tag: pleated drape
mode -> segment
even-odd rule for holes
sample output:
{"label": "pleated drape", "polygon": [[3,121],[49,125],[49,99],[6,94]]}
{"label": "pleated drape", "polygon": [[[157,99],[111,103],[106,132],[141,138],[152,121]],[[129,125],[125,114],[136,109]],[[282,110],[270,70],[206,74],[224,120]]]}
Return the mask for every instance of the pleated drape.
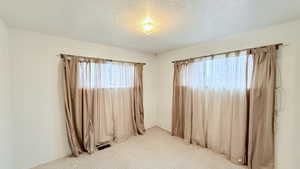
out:
{"label": "pleated drape", "polygon": [[173,94],[172,117],[172,135],[181,137],[188,143],[196,144],[214,151],[223,154],[230,160],[235,163],[243,165],[248,165],[249,169],[274,169],[274,121],[276,74],[276,67],[277,51],[276,46],[269,46],[267,47],[257,48],[246,51],[219,56],[208,57],[186,62],[178,62],[174,64]]}
{"label": "pleated drape", "polygon": [[182,99],[183,99],[183,94],[184,96],[186,92],[185,90],[186,88],[180,85],[180,77],[181,79],[180,73],[182,69],[187,65],[183,63],[176,63],[174,64],[173,87],[172,108],[172,128],[171,133],[173,136],[177,136],[183,138],[184,136],[184,119],[185,121],[183,107],[185,105]]}
{"label": "pleated drape", "polygon": [[253,74],[252,78],[250,92],[249,109],[249,132],[248,155],[248,163],[249,169],[274,169],[274,122],[275,100],[276,74],[276,67],[277,53],[276,46],[271,46],[267,47],[254,49],[252,49],[247,52],[253,56]]}
{"label": "pleated drape", "polygon": [[141,134],[145,133],[144,124],[143,95],[143,64],[119,63],[106,62],[103,60],[86,60],[82,61],[79,57],[71,57],[63,56],[64,66],[64,75],[65,101],[67,132],[71,150],[73,155],[76,156],[83,152],[93,153],[96,149],[96,145],[100,145],[112,141],[122,141],[133,135]]}
{"label": "pleated drape", "polygon": [[64,65],[64,79],[65,79],[64,83],[65,103],[66,121],[67,131],[70,147],[73,155],[78,156],[83,152],[93,153],[95,151],[94,140],[94,128],[92,119],[91,102],[91,92],[85,91],[79,89],[79,62],[78,58],[68,59],[63,57]]}
{"label": "pleated drape", "polygon": [[135,131],[140,134],[142,134],[145,132],[144,121],[144,116],[143,97],[143,64],[135,64],[134,73],[134,92],[133,96],[134,96],[133,100],[134,108],[133,112]]}

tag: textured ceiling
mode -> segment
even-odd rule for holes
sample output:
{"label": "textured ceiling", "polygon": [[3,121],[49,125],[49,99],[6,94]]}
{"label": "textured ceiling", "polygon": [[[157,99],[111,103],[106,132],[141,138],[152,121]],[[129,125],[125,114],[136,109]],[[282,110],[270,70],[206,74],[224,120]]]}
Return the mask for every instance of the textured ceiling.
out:
{"label": "textured ceiling", "polygon": [[[4,19],[10,26],[17,27],[64,37],[133,49],[144,52],[154,53],[158,53],[214,39],[218,39],[231,34],[255,29],[300,18],[300,0],[0,0],[0,17]],[[148,14],[154,19],[157,29],[150,35],[143,34],[140,29],[140,21]]]}

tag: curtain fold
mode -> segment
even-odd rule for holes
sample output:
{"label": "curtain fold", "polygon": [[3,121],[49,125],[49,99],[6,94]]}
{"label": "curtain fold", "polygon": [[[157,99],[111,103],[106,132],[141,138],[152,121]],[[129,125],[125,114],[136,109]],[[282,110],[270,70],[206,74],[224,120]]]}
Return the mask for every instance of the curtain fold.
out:
{"label": "curtain fold", "polygon": [[185,88],[180,85],[180,73],[182,69],[182,68],[186,66],[186,64],[182,63],[176,63],[174,64],[173,87],[172,107],[172,126],[171,133],[173,136],[177,136],[183,138],[184,138],[184,116],[183,112],[184,113],[183,109],[184,103],[182,99],[183,97],[181,96],[185,94]]}
{"label": "curtain fold", "polygon": [[134,104],[134,111],[133,115],[135,130],[138,134],[142,134],[145,132],[144,121],[144,116],[143,97],[143,64],[135,64],[134,75],[134,98],[133,96]]}
{"label": "curtain fold", "polygon": [[254,49],[252,49],[247,52],[253,56],[253,74],[252,78],[250,91],[249,120],[249,130],[248,153],[248,165],[250,169],[274,169],[274,122],[275,100],[276,74],[276,67],[277,51],[276,46],[271,46],[267,47]]}
{"label": "curtain fold", "polygon": [[143,88],[142,74],[143,68],[143,64],[119,63],[115,63],[98,60],[86,60],[82,61],[77,57],[63,57],[64,65],[64,74],[65,81],[64,85],[65,91],[65,100],[66,118],[67,132],[71,150],[73,155],[76,156],[83,152],[93,153],[96,149],[96,145],[100,145],[112,141],[122,141],[133,135],[142,134],[144,133]]}

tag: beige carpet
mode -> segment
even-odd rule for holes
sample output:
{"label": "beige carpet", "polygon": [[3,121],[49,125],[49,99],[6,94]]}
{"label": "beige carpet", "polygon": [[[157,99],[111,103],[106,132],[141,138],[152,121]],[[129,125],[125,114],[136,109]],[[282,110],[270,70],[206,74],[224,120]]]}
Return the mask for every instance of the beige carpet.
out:
{"label": "beige carpet", "polygon": [[84,154],[78,158],[72,158],[70,157],[61,159],[42,165],[36,167],[33,169],[244,169],[247,167],[236,165],[225,159],[224,157],[206,149],[201,148],[197,146],[185,144],[182,139],[176,137],[172,137],[169,133],[157,127],[155,127],[148,130],[144,136],[135,136],[130,138],[126,141],[116,144],[109,148],[97,152],[92,155]]}

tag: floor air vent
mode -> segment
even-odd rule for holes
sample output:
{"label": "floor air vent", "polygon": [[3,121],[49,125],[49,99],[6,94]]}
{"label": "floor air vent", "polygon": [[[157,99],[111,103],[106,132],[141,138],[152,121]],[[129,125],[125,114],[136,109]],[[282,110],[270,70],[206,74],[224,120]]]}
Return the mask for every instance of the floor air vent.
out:
{"label": "floor air vent", "polygon": [[100,150],[107,149],[105,148],[111,147],[111,144],[104,144],[96,146],[97,149]]}

